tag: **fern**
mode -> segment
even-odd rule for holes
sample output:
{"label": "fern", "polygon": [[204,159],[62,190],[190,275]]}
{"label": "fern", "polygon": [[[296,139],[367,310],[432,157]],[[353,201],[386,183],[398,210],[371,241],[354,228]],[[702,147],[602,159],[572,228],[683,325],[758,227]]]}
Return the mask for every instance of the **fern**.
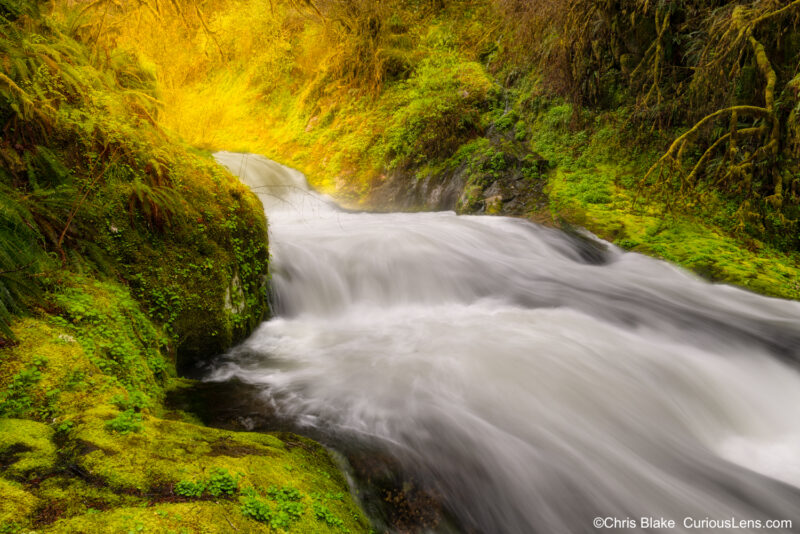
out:
{"label": "fern", "polygon": [[32,276],[38,272],[46,258],[41,247],[41,237],[34,228],[33,218],[15,198],[13,192],[4,184],[0,182],[0,336],[14,338],[9,326],[13,316],[24,310],[23,302],[37,296],[40,292],[39,285]]}
{"label": "fern", "polygon": [[156,119],[160,104],[154,75],[131,54],[115,48],[103,54],[81,42],[83,6],[68,12],[66,23],[38,13],[36,2],[28,0],[0,0],[0,190],[0,339],[13,338],[10,326],[14,316],[24,312],[43,291],[42,274],[47,268],[60,266],[70,270],[119,275],[106,250],[97,244],[99,222],[107,213],[108,206],[99,205],[98,197],[128,206],[132,226],[143,221],[148,230],[160,231],[187,207],[172,183],[175,150],[159,141],[167,135],[159,129]]}
{"label": "fern", "polygon": [[171,217],[182,211],[182,206],[176,192],[171,188],[164,186],[151,186],[138,179],[129,184],[130,191],[129,196],[129,214],[134,224],[137,213],[143,217],[149,227],[161,230],[165,225],[169,225]]}
{"label": "fern", "polygon": [[14,21],[24,15],[32,17],[38,15],[38,6],[36,3],[23,0],[0,0],[0,17],[10,21]]}

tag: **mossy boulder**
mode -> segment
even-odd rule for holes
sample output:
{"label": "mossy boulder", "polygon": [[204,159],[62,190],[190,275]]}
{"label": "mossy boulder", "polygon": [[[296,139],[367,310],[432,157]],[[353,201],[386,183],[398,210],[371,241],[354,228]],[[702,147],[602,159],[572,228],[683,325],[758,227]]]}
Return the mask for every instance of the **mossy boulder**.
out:
{"label": "mossy boulder", "polygon": [[188,157],[172,170],[183,211],[174,216],[171,225],[160,232],[149,226],[146,218],[137,213],[132,219],[128,206],[130,193],[110,188],[101,194],[104,209],[93,215],[101,229],[97,243],[112,256],[133,294],[146,308],[151,318],[162,325],[170,340],[170,348],[176,353],[179,370],[184,372],[225,350],[248,335],[269,313],[267,294],[268,270],[268,241],[265,215],[258,199],[234,177],[208,158]]}

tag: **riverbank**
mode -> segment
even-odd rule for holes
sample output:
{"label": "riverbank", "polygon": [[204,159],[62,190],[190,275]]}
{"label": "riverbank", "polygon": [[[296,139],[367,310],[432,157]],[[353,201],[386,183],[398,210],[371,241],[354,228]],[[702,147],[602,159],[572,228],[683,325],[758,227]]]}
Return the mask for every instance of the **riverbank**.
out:
{"label": "riverbank", "polygon": [[0,532],[246,532],[278,530],[309,532],[368,532],[369,526],[331,455],[318,444],[298,436],[225,431],[206,427],[195,415],[169,405],[168,399],[195,386],[178,374],[202,364],[248,336],[269,314],[267,290],[269,257],[266,219],[259,199],[229,173],[158,124],[159,96],[153,73],[135,57],[114,47],[100,53],[77,25],[40,13],[38,3],[0,1],[0,54],[5,59],[0,88],[0,288]]}
{"label": "riverbank", "polygon": [[350,495],[348,484],[327,451],[313,441],[293,434],[253,433],[208,428],[195,414],[175,408],[167,400],[193,389],[194,382],[177,378],[165,347],[168,340],[121,284],[74,276],[59,280],[57,289],[47,299],[60,309],[58,313],[26,318],[14,324],[15,346],[3,348],[0,369],[0,467],[0,528],[2,532],[114,533],[125,532],[255,532],[272,528],[295,532],[368,532],[368,524]]}

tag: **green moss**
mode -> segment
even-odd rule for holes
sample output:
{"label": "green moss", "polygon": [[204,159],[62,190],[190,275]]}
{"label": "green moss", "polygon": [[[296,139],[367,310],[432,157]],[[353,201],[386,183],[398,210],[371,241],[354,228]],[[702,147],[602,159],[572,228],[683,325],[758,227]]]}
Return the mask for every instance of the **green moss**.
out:
{"label": "green moss", "polygon": [[162,504],[151,507],[138,506],[117,508],[106,511],[93,510],[75,517],[58,521],[43,532],[81,534],[89,532],[101,534],[138,533],[186,533],[221,534],[231,532],[235,529],[241,532],[258,532],[239,515],[235,504],[226,502],[216,503],[214,502],[194,503]]}
{"label": "green moss", "polygon": [[[262,434],[238,434],[179,422],[147,417],[144,422],[144,431],[137,434],[117,435],[106,432],[102,422],[114,413],[112,408],[88,411],[73,432],[74,438],[84,444],[85,452],[76,461],[88,471],[100,477],[111,487],[121,490],[145,491],[160,485],[168,485],[187,480],[204,480],[208,491],[212,484],[209,478],[216,470],[225,470],[231,473],[254,473],[259,484],[268,486],[270,480],[275,481],[287,477],[284,465],[292,465],[294,457],[281,440]],[[285,456],[282,462],[275,462],[274,457]],[[315,452],[326,455],[319,448]]]}
{"label": "green moss", "polygon": [[27,519],[39,504],[39,500],[32,494],[24,490],[20,484],[0,478],[0,509],[0,532],[15,532],[15,525],[20,526],[27,523]]}
{"label": "green moss", "polygon": [[[24,417],[42,420],[0,419],[0,454],[5,476],[23,481],[47,475],[43,483],[8,494],[47,505],[30,509],[17,518],[21,525],[36,523],[50,525],[56,532],[122,532],[142,525],[154,532],[186,528],[193,533],[199,517],[209,522],[198,531],[226,531],[229,527],[218,508],[222,505],[231,521],[242,522],[244,531],[252,531],[259,523],[247,527],[236,500],[241,488],[258,488],[265,496],[269,487],[293,487],[305,494],[346,494],[349,488],[328,454],[321,446],[300,437],[239,433],[207,428],[192,422],[168,420],[162,402],[168,389],[191,386],[191,381],[174,379],[174,367],[164,356],[166,338],[141,309],[126,287],[114,282],[101,282],[77,275],[60,275],[43,304],[57,314],[23,319],[12,326],[19,345],[2,350],[0,361],[0,398],[19,400],[24,393]],[[142,507],[193,497],[178,489],[182,481],[202,481],[203,489],[192,507],[176,504],[169,516],[154,514],[154,509]],[[337,512],[353,532],[367,530],[365,519],[350,497],[335,503]],[[302,532],[313,532],[320,527],[311,514],[292,522]],[[218,505],[204,499],[228,499],[232,502]],[[21,374],[36,372],[33,378],[20,380]]]}
{"label": "green moss", "polygon": [[[197,522],[207,514],[224,513],[235,524],[240,524],[242,517],[236,497],[241,489],[260,492],[276,502],[282,501],[303,502],[309,505],[276,507],[276,513],[285,512],[293,519],[282,526],[297,532],[323,531],[310,511],[311,494],[340,495],[328,503],[345,522],[346,528],[354,532],[369,530],[364,517],[347,495],[347,485],[327,452],[317,444],[297,436],[238,433],[206,428],[180,422],[149,418],[142,433],[116,437],[104,432],[100,423],[108,414],[99,410],[86,416],[73,435],[84,451],[75,459],[80,468],[117,494],[147,495],[150,502],[182,497],[193,501],[191,522]],[[55,530],[68,532],[91,525],[102,525],[104,521],[118,522],[130,515],[150,528],[157,524],[159,528],[190,527],[190,523],[176,524],[175,515],[185,514],[185,508],[164,508],[172,511],[171,519],[144,514],[131,510],[116,510],[96,516],[92,514],[64,522]],[[208,528],[215,532],[213,525],[223,526],[225,522],[218,516]],[[270,491],[271,487],[284,487],[292,490]]]}
{"label": "green moss", "polygon": [[44,474],[53,469],[57,460],[56,447],[52,441],[53,431],[49,426],[33,421],[14,419],[0,419],[0,458],[4,467],[4,476],[20,479],[25,479]]}
{"label": "green moss", "polygon": [[44,479],[34,491],[41,503],[48,503],[50,507],[56,514],[55,519],[72,517],[104,510],[140,506],[148,502],[137,495],[115,492],[110,488],[97,483],[88,476],[84,478],[64,476],[57,476]]}
{"label": "green moss", "polygon": [[[156,122],[161,107],[152,69],[141,64],[132,53],[82,42],[80,26],[30,11],[31,17],[0,18],[0,53],[5,59],[6,83],[0,83],[0,123],[5,125],[0,156],[0,454],[0,532],[35,531],[72,532],[229,532],[236,523],[244,533],[264,528],[241,513],[239,499],[242,488],[268,495],[270,486],[295,487],[305,495],[347,493],[347,485],[325,449],[299,437],[233,433],[202,427],[191,416],[176,422],[163,405],[167,390],[189,383],[176,378],[176,364],[187,367],[223,351],[248,334],[267,314],[268,249],[266,220],[259,200],[243,184],[208,158],[208,154],[191,151]],[[336,511],[353,533],[368,530],[363,516],[349,494]],[[301,532],[315,532],[319,525],[304,503],[282,509]],[[203,490],[190,496],[180,484],[186,480],[202,480]]]}
{"label": "green moss", "polygon": [[[38,524],[53,532],[125,532],[142,528],[152,531],[227,532],[230,528],[225,516],[244,531],[257,530],[260,524],[241,513],[240,491],[250,488],[274,503],[296,493],[270,493],[270,488],[293,488],[302,495],[303,506],[275,507],[278,522],[290,517],[290,530],[300,532],[326,531],[311,511],[311,495],[347,495],[326,504],[352,533],[368,531],[367,521],[349,495],[347,483],[324,448],[299,436],[238,433],[208,428],[188,422],[168,420],[162,404],[167,388],[189,386],[189,380],[176,380],[168,361],[162,356],[164,337],[122,285],[73,275],[60,280],[46,301],[59,315],[22,319],[12,326],[19,344],[4,351],[0,364],[0,393],[16,387],[20,372],[34,367],[37,380],[27,381],[27,416],[46,420],[0,419],[0,454],[5,476],[25,481],[46,475],[43,481],[27,488],[2,481],[9,489],[7,506],[28,506],[8,513],[21,525]],[[186,481],[201,481],[203,490],[192,495],[184,491]],[[194,502],[169,504],[185,498]]]}
{"label": "green moss", "polygon": [[[524,111],[522,116],[531,124],[530,149],[548,160],[552,168],[548,173],[549,219],[556,223],[563,221],[586,228],[623,248],[665,259],[688,269],[712,281],[734,284],[767,295],[788,298],[800,298],[800,259],[794,255],[779,252],[735,229],[732,215],[724,200],[710,194],[693,205],[670,207],[640,188],[640,180],[658,153],[650,148],[654,139],[632,139],[626,128],[628,118],[625,109],[603,115],[576,109],[571,105],[532,96],[529,91],[536,81],[524,80],[511,93],[518,99],[515,106]],[[585,126],[576,130],[570,126],[574,119]]]}
{"label": "green moss", "polygon": [[[772,250],[764,246],[734,237],[695,217],[679,213],[666,214],[661,206],[640,200],[634,210],[635,191],[624,187],[632,171],[629,167],[608,163],[596,165],[593,169],[574,171],[559,168],[550,175],[549,184],[552,216],[556,220],[560,218],[584,227],[626,249],[671,261],[712,281],[728,283],[770,296],[794,299],[800,298],[800,268],[798,258]],[[586,196],[587,191],[602,191],[604,202],[596,202],[592,196]]]}
{"label": "green moss", "polygon": [[[88,513],[71,519],[60,521],[43,532],[64,533],[82,533],[86,532],[116,534],[121,532],[168,533],[181,533],[226,534],[233,531],[246,532],[265,532],[274,531],[262,522],[242,513],[240,503],[233,501],[220,501],[167,504],[161,504],[147,508],[135,507],[116,509],[112,511]],[[310,510],[305,510],[300,516],[286,526],[276,526],[274,530],[307,534],[334,532],[344,533],[351,532],[368,532],[350,517],[339,518],[331,513],[333,520],[331,524],[318,520]]]}

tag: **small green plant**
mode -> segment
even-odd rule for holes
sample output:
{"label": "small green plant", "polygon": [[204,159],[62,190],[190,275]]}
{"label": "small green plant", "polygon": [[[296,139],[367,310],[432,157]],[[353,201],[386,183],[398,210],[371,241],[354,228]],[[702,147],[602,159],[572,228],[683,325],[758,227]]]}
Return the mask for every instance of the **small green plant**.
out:
{"label": "small green plant", "polygon": [[210,495],[216,497],[223,496],[233,496],[238,490],[238,478],[233,477],[226,469],[220,468],[212,471],[207,484],[207,490]]}
{"label": "small green plant", "polygon": [[0,525],[0,534],[15,534],[23,532],[22,526],[15,522],[7,522]]}
{"label": "small green plant", "polygon": [[528,134],[527,129],[527,124],[522,119],[516,123],[515,128],[515,140],[519,142],[523,142],[527,138]]}
{"label": "small green plant", "polygon": [[174,491],[176,495],[192,498],[200,498],[207,494],[213,497],[228,496],[232,496],[238,492],[238,480],[241,475],[233,476],[224,468],[215,468],[211,473],[209,477],[205,480],[195,480],[197,481],[183,480],[179,481],[175,486]]}
{"label": "small green plant", "polygon": [[258,497],[256,492],[251,488],[247,491],[242,503],[241,510],[243,515],[262,523],[269,524],[271,521],[273,513],[269,505]]}
{"label": "small green plant", "polygon": [[306,506],[302,501],[303,495],[298,489],[291,487],[279,487],[271,486],[266,493],[270,500],[274,501],[274,506],[261,499],[257,491],[253,488],[248,488],[244,493],[245,497],[241,508],[243,515],[268,525],[274,529],[288,529],[292,523],[300,519],[305,512]]}
{"label": "small green plant", "polygon": [[494,126],[500,131],[506,131],[512,128],[512,126],[515,126],[518,119],[516,112],[512,111],[503,115],[495,121]]}
{"label": "small green plant", "polygon": [[149,397],[140,391],[132,391],[127,396],[117,395],[112,398],[111,402],[116,405],[119,409],[124,411],[131,410],[138,412],[150,406],[151,404]]}
{"label": "small green plant", "polygon": [[177,495],[190,498],[200,498],[206,490],[206,484],[202,481],[197,481],[181,480],[174,486],[174,493]]}
{"label": "small green plant", "polygon": [[272,499],[280,503],[283,502],[300,501],[304,495],[297,489],[292,487],[283,487],[279,488],[272,485],[267,491],[267,495]]}
{"label": "small green plant", "polygon": [[123,435],[131,433],[137,433],[143,431],[142,418],[142,414],[136,412],[132,409],[129,409],[122,412],[117,416],[106,423],[106,429],[109,431],[118,433]]}
{"label": "small green plant", "polygon": [[332,513],[327,507],[320,503],[314,502],[312,505],[312,510],[316,519],[323,522],[329,526],[333,527],[344,528],[344,522]]}
{"label": "small green plant", "polygon": [[71,372],[67,378],[64,384],[64,389],[67,391],[77,391],[86,388],[86,374],[85,370],[77,369]]}
{"label": "small green plant", "polygon": [[278,510],[273,522],[277,522],[278,526],[282,528],[287,528],[292,522],[297,520],[302,516],[305,511],[305,505],[301,502],[288,501],[286,502],[279,503]]}
{"label": "small green plant", "polygon": [[46,368],[48,361],[42,357],[34,359],[31,366],[25,368],[12,377],[10,383],[5,391],[0,392],[0,417],[19,417],[28,413],[33,406],[34,401],[30,395],[35,385],[39,383],[43,376],[42,371]]}

